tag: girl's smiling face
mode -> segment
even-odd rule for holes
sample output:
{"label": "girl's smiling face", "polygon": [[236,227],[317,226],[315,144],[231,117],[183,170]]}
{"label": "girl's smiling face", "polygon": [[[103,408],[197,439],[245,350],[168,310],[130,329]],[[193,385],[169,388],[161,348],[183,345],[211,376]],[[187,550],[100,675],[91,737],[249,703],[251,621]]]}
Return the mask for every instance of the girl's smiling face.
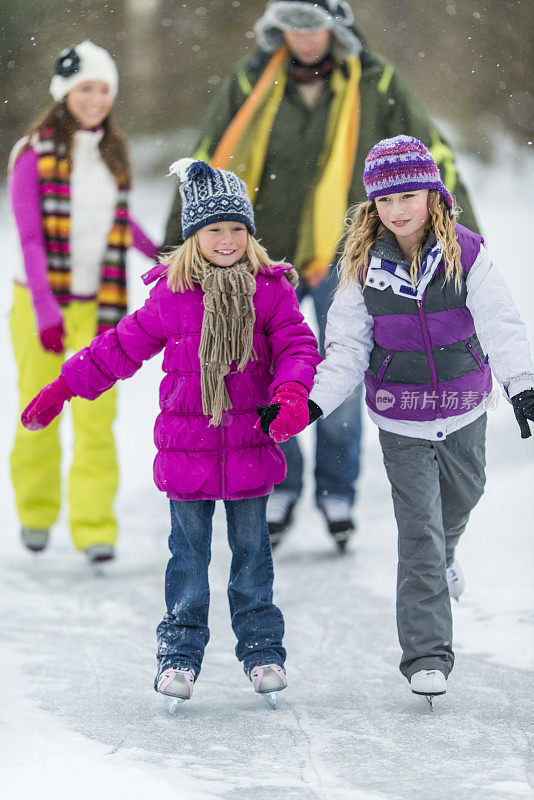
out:
{"label": "girl's smiling face", "polygon": [[84,129],[92,129],[97,127],[104,121],[111,111],[114,104],[114,99],[108,84],[102,81],[93,80],[83,82],[71,89],[66,96],[66,105],[72,115]]}
{"label": "girl's smiling face", "polygon": [[247,245],[247,229],[244,223],[223,221],[210,224],[199,229],[196,234],[199,246],[205,258],[218,267],[230,267],[239,261],[245,253]]}
{"label": "girl's smiling face", "polygon": [[403,253],[412,249],[417,246],[423,237],[425,228],[430,218],[428,207],[428,189],[423,189],[387,195],[375,198],[375,203],[380,219],[385,227],[394,234]]}

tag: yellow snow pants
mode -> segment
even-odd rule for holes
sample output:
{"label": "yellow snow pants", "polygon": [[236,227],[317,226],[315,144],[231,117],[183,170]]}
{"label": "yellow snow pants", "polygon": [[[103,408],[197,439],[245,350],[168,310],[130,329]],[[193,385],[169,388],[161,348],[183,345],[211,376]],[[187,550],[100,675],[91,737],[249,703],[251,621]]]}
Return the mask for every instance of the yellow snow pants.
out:
{"label": "yellow snow pants", "polygon": [[[82,550],[94,544],[114,544],[117,533],[117,523],[112,507],[118,484],[118,470],[112,426],[116,411],[116,390],[114,386],[93,402],[76,397],[71,400],[74,439],[74,445],[68,489],[70,531],[76,548]],[[60,443],[57,418],[46,428],[40,431],[28,431],[20,424],[20,414],[11,458],[11,472],[20,522],[23,527],[49,529],[57,520],[61,504]],[[15,285],[10,327],[15,357],[19,374],[18,383],[21,412],[43,386],[58,377],[65,354],[56,354],[43,349],[36,328],[30,293],[25,287]],[[65,341],[67,350],[77,351],[87,345],[95,335],[97,302],[71,302],[64,310]]]}

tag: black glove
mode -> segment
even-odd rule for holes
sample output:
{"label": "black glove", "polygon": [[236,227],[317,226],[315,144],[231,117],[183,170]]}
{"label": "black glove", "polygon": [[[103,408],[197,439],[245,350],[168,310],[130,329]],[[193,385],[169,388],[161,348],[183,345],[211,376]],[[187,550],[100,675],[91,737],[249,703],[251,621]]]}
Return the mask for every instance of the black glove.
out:
{"label": "black glove", "polygon": [[532,434],[527,420],[534,421],[534,389],[528,389],[512,397],[511,400],[517,421],[519,425],[521,433],[521,438],[525,439],[530,437]]}
{"label": "black glove", "polygon": [[[280,403],[275,403],[265,406],[257,406],[257,413],[260,418],[260,426],[263,432],[267,435],[269,435],[269,427],[278,414],[280,407]],[[309,424],[310,424],[317,420],[323,413],[319,406],[311,400],[308,400],[309,420]]]}
{"label": "black glove", "polygon": [[279,413],[280,407],[280,403],[274,403],[266,406],[258,406],[256,410],[260,418],[260,426],[263,432],[269,437],[269,427]]}
{"label": "black glove", "polygon": [[308,400],[309,418],[309,424],[311,424],[317,420],[317,419],[323,415],[322,409],[312,400]]}

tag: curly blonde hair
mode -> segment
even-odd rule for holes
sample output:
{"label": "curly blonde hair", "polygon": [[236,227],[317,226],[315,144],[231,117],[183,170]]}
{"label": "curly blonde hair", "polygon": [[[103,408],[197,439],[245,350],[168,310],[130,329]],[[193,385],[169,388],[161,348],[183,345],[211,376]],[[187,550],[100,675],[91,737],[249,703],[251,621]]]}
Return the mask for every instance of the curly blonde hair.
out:
{"label": "curly blonde hair", "polygon": [[[346,223],[345,241],[342,256],[338,265],[339,281],[338,292],[344,289],[354,282],[364,282],[368,271],[370,250],[375,241],[387,230],[381,222],[374,199],[357,205],[350,210]],[[462,283],[461,252],[454,225],[460,210],[456,205],[451,212],[438,190],[429,190],[427,205],[430,216],[419,245],[415,249],[410,267],[410,277],[414,288],[419,273],[423,248],[429,232],[433,227],[437,239],[442,247],[445,264],[445,282],[453,280],[455,288],[459,293]]]}
{"label": "curly blonde hair", "polygon": [[[209,263],[201,251],[196,233],[187,238],[184,242],[162,258],[161,263],[167,266],[167,285],[174,292],[183,292],[187,289],[193,289],[194,282],[192,273],[209,266]],[[269,256],[265,248],[247,231],[247,241],[245,254],[252,268],[252,274],[256,275],[263,267],[268,267],[277,264],[285,264],[285,261],[273,261]]]}

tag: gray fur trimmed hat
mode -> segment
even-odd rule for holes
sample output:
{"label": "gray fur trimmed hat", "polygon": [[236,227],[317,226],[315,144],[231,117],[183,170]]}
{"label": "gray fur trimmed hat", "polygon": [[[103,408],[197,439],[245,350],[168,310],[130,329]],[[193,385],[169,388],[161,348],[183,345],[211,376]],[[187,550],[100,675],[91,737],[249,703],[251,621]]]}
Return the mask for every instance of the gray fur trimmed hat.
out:
{"label": "gray fur trimmed hat", "polygon": [[254,29],[261,49],[268,52],[274,52],[284,44],[282,29],[299,30],[315,30],[326,27],[332,31],[334,52],[339,56],[346,57],[359,54],[362,48],[361,42],[351,28],[354,19],[351,7],[346,0],[270,0],[262,17],[256,22]]}

